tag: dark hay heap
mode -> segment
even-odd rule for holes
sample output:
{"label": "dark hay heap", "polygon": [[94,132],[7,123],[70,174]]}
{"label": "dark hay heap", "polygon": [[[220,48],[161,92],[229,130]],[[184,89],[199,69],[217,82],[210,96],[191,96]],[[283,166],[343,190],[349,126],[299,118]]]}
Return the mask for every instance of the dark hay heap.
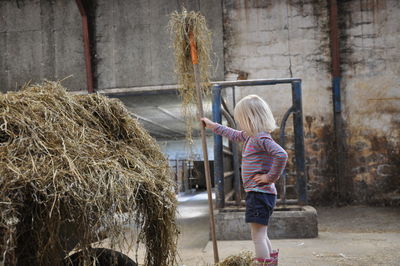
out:
{"label": "dark hay heap", "polygon": [[175,59],[175,71],[177,76],[179,87],[179,93],[182,99],[182,110],[186,121],[187,129],[187,136],[191,141],[191,136],[194,113],[193,111],[196,104],[196,96],[194,70],[191,57],[189,36],[190,32],[193,32],[195,42],[199,61],[201,88],[204,95],[210,95],[210,89],[209,70],[211,67],[211,46],[212,42],[211,35],[211,31],[208,29],[205,17],[198,12],[188,12],[184,7],[181,13],[175,11],[170,16],[169,26]]}
{"label": "dark hay heap", "polygon": [[90,244],[101,240],[105,234],[116,247],[124,233],[122,220],[114,218],[124,213],[138,225],[139,232],[137,237],[146,248],[145,265],[174,265],[176,261],[177,228],[175,222],[176,200],[167,162],[155,141],[128,113],[121,103],[96,94],[86,95],[71,95],[56,82],[46,82],[42,84],[28,87],[19,92],[12,92],[0,95],[0,206],[1,210],[0,227],[0,262],[5,259],[5,264],[34,265],[62,265],[62,259],[72,248],[85,250],[89,250]]}
{"label": "dark hay heap", "polygon": [[217,266],[251,266],[253,261],[254,255],[252,252],[248,251],[243,251],[237,255],[233,255],[226,258],[222,261],[214,265]]}

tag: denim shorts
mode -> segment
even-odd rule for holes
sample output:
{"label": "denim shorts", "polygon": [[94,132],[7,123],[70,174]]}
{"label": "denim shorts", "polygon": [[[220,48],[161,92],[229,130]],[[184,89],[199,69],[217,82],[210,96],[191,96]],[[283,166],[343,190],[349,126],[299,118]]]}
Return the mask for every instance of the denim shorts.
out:
{"label": "denim shorts", "polygon": [[273,212],[275,205],[277,196],[273,194],[266,193],[260,192],[256,192],[250,191],[252,192],[247,192],[246,197],[246,204],[245,223],[256,223],[264,225],[268,225],[269,219]]}

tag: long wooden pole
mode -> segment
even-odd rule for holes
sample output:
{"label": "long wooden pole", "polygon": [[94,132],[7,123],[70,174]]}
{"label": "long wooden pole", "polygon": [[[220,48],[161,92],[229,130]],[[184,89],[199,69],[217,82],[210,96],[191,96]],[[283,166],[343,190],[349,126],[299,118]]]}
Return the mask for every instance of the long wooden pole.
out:
{"label": "long wooden pole", "polygon": [[205,133],[205,129],[201,120],[200,120],[204,115],[202,100],[202,96],[200,84],[200,72],[198,62],[197,50],[193,34],[194,33],[190,32],[190,43],[191,55],[194,71],[195,84],[196,88],[197,102],[197,114],[200,125],[201,136],[202,140],[202,146],[204,162],[205,173],[207,190],[208,194],[208,200],[210,221],[211,235],[213,245],[214,261],[215,263],[219,262],[218,248],[217,245],[215,229],[215,224],[213,206],[211,188],[211,179],[209,163],[207,146]]}

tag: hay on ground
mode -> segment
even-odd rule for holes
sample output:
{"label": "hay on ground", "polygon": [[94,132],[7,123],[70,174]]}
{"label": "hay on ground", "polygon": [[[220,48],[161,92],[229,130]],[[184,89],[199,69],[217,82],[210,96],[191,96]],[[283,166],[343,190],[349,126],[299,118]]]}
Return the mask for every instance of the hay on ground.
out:
{"label": "hay on ground", "polygon": [[8,264],[31,265],[61,265],[63,256],[73,247],[88,251],[91,243],[101,240],[103,235],[107,236],[115,247],[124,233],[122,220],[114,217],[128,211],[128,219],[135,221],[139,228],[138,238],[146,248],[145,265],[174,265],[176,261],[177,228],[175,222],[176,200],[167,162],[155,141],[128,113],[121,103],[96,94],[86,95],[70,95],[59,83],[51,82],[28,87],[19,92],[10,92],[0,96],[0,261],[5,260]]}
{"label": "hay on ground", "polygon": [[195,42],[197,49],[199,63],[201,87],[203,95],[210,95],[210,79],[209,79],[211,64],[211,43],[212,45],[211,33],[207,26],[205,17],[198,12],[191,11],[189,12],[183,8],[182,12],[173,12],[170,16],[169,27],[175,58],[175,71],[180,87],[178,90],[182,100],[182,111],[186,121],[186,130],[188,139],[191,140],[192,127],[195,114],[192,107],[196,105],[196,99],[195,80],[193,66],[191,58],[189,36],[190,32],[193,32]]}
{"label": "hay on ground", "polygon": [[226,258],[222,261],[214,265],[217,266],[248,266],[252,265],[254,255],[252,252],[248,251],[243,251],[237,255],[233,255]]}

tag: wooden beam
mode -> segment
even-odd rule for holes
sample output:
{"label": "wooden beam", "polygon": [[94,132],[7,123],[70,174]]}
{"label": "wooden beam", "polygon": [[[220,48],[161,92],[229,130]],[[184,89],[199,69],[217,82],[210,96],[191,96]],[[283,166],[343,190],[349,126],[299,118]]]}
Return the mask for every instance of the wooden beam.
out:
{"label": "wooden beam", "polygon": [[224,178],[226,178],[230,176],[233,176],[234,172],[235,171],[231,171],[227,172],[224,172]]}
{"label": "wooden beam", "polygon": [[233,154],[231,150],[230,151],[229,147],[225,146],[223,146],[223,153],[228,155],[233,156]]}

